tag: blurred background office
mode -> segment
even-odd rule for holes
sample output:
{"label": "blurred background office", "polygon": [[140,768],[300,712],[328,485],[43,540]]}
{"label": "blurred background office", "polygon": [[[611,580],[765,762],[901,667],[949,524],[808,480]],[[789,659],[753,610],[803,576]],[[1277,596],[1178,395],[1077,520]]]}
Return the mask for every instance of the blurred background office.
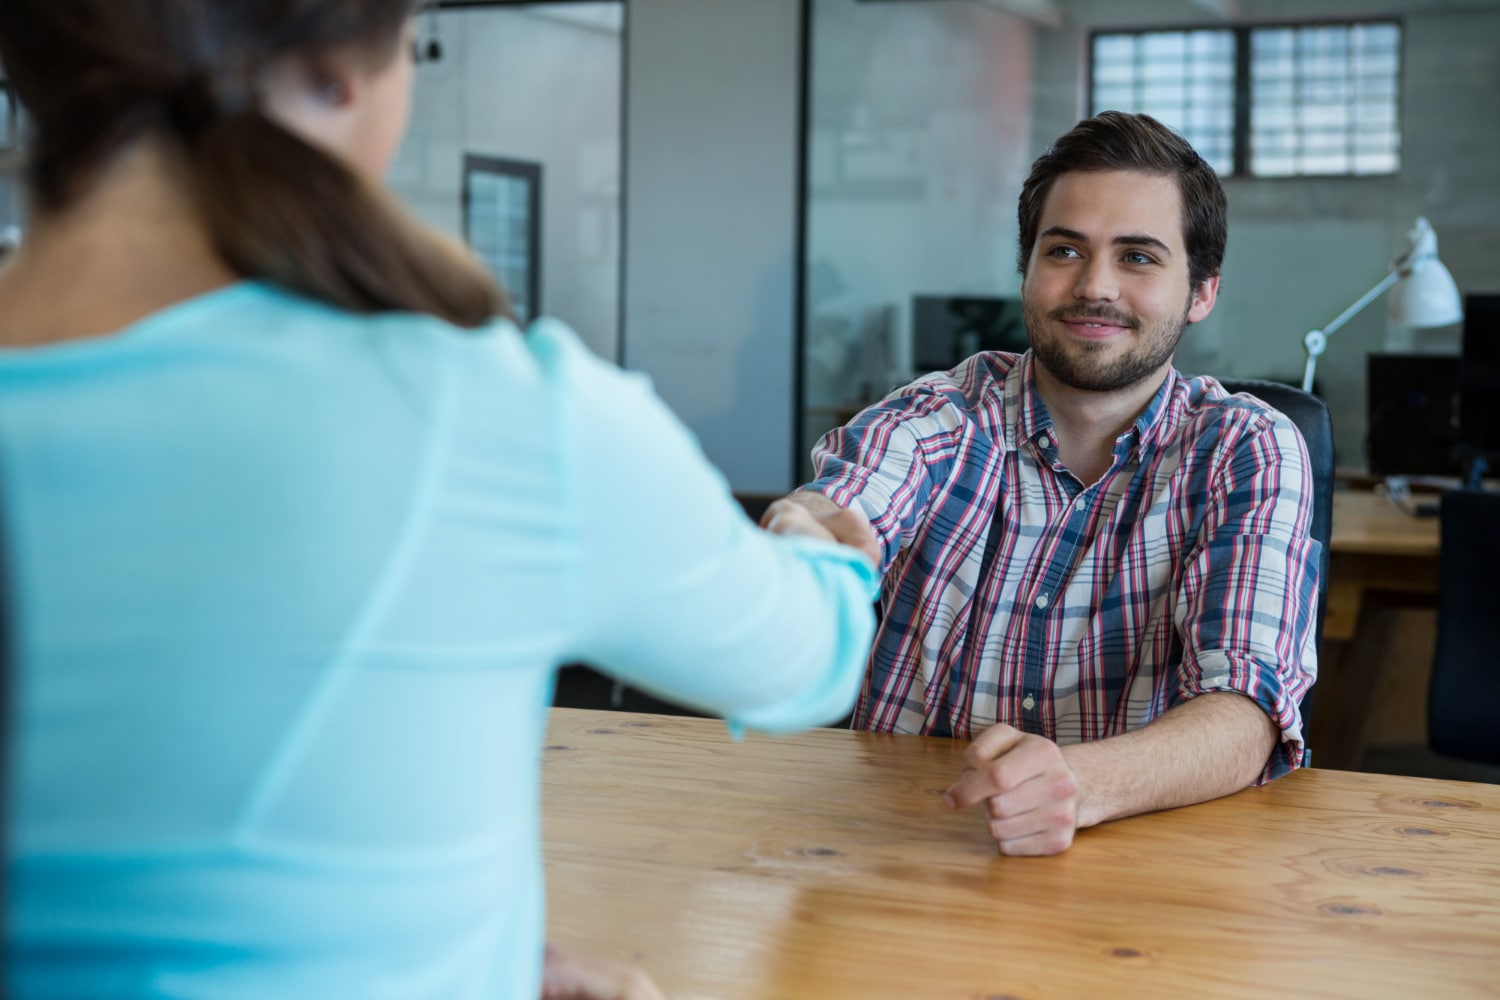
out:
{"label": "blurred background office", "polygon": [[[521,313],[560,316],[600,355],[648,373],[742,495],[781,494],[806,477],[811,442],[892,387],[981,347],[1023,347],[1017,313],[1015,196],[1033,158],[1080,117],[1111,107],[1152,113],[1184,133],[1222,173],[1230,202],[1230,237],[1217,309],[1185,338],[1177,362],[1185,372],[1301,381],[1305,333],[1329,322],[1385,275],[1419,216],[1429,221],[1469,319],[1418,330],[1391,321],[1385,295],[1331,336],[1314,386],[1332,410],[1339,465],[1388,473],[1453,473],[1462,347],[1500,352],[1500,0],[630,0],[534,3],[443,0],[418,17],[416,102],[409,137],[392,171],[393,186],[427,220],[464,237],[511,289]],[[0,227],[25,225],[12,156],[25,132],[7,88],[0,95]],[[1398,657],[1431,658],[1431,611],[1398,627]],[[1417,702],[1426,675],[1414,669],[1390,702]],[[1411,710],[1387,726],[1399,739],[1422,740]]]}
{"label": "blurred background office", "polygon": [[[805,452],[819,434],[894,385],[978,346],[1017,346],[1014,198],[1032,158],[1080,117],[1109,106],[1151,112],[1185,133],[1224,175],[1230,203],[1230,239],[1218,309],[1186,338],[1177,361],[1186,372],[1298,380],[1305,332],[1327,322],[1383,275],[1419,215],[1429,219],[1462,295],[1500,291],[1500,0],[756,0],[649,0],[531,3],[446,0],[419,17],[417,101],[412,130],[391,180],[426,219],[467,238],[516,293],[522,312],[546,311],[571,323],[599,354],[649,372],[742,492],[781,492],[806,475]],[[1319,364],[1317,389],[1332,409],[1341,466],[1369,466],[1371,412],[1398,438],[1415,432],[1391,413],[1431,401],[1420,420],[1443,423],[1462,325],[1416,330],[1393,324],[1378,301],[1339,331]],[[12,169],[0,173],[0,226],[25,224]],[[15,146],[19,125],[8,89],[0,106],[0,146]],[[1411,371],[1421,393],[1389,387],[1389,371]],[[1439,356],[1411,362],[1367,360],[1371,352]]]}

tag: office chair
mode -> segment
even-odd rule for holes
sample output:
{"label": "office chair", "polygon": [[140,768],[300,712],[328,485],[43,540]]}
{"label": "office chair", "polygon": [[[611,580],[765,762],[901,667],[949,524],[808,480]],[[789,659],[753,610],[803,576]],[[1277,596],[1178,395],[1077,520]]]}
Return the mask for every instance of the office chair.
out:
{"label": "office chair", "polygon": [[[1307,447],[1314,490],[1312,519],[1308,532],[1322,547],[1318,588],[1318,606],[1315,618],[1315,648],[1321,652],[1324,620],[1327,603],[1330,569],[1330,549],[1335,466],[1333,431],[1328,407],[1321,399],[1296,387],[1268,380],[1221,378],[1220,382],[1228,393],[1249,393],[1287,416],[1301,432]],[[1300,703],[1305,732],[1313,692],[1311,687]]]}
{"label": "office chair", "polygon": [[1500,494],[1466,490],[1445,493],[1441,500],[1438,616],[1437,631],[1428,700],[1428,744],[1438,754],[1489,764],[1500,764],[1500,729],[1495,720],[1500,707],[1500,667],[1495,654],[1496,639],[1500,639],[1500,625],[1496,625],[1496,588],[1493,579],[1500,555]]}

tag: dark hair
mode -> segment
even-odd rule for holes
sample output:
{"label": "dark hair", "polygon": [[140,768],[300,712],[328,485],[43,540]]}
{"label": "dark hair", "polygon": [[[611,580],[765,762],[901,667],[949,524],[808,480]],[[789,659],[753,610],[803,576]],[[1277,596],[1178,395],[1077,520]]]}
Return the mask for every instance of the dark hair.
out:
{"label": "dark hair", "polygon": [[1018,206],[1019,236],[1018,269],[1023,276],[1036,241],[1043,204],[1055,180],[1064,173],[1124,170],[1176,177],[1182,201],[1184,238],[1189,260],[1190,288],[1197,289],[1205,280],[1220,273],[1227,239],[1226,198],[1217,174],[1185,139],[1148,115],[1106,111],[1078,123],[1035,161],[1023,186]]}
{"label": "dark hair", "polygon": [[27,177],[34,205],[41,212],[59,211],[86,193],[110,161],[138,140],[152,136],[176,143],[186,154],[199,210],[217,250],[231,268],[245,277],[265,278],[337,306],[360,312],[409,311],[428,313],[471,329],[509,311],[500,288],[460,244],[425,227],[377,184],[260,112],[256,84],[263,70],[285,55],[351,48],[378,66],[396,56],[414,0],[0,0],[0,60],[33,122]]}

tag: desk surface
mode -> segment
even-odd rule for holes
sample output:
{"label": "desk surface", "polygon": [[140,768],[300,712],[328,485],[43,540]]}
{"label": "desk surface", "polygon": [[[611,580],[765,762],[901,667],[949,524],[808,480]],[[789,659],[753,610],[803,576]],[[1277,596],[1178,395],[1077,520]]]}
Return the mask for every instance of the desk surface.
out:
{"label": "desk surface", "polygon": [[1408,514],[1396,507],[1388,497],[1368,490],[1338,490],[1334,495],[1330,549],[1332,553],[1433,557],[1439,553],[1439,519],[1435,517],[1419,517]]}
{"label": "desk surface", "polygon": [[1091,997],[1492,997],[1500,987],[1500,786],[1313,770],[1200,806],[1130,819],[1081,832],[1071,850],[1055,858],[1015,859],[998,856],[977,812],[949,813],[938,796],[958,772],[961,741],[826,730],[734,744],[717,721],[555,708],[543,770],[551,936],[578,947],[640,963],[675,1000],[791,1000]]}

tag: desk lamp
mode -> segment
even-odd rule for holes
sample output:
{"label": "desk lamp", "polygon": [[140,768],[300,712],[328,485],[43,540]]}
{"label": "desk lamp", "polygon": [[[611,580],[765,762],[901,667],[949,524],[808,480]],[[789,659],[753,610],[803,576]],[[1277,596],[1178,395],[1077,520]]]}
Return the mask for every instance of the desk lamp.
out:
{"label": "desk lamp", "polygon": [[1389,273],[1377,284],[1323,328],[1310,330],[1303,339],[1307,356],[1301,388],[1311,393],[1317,360],[1325,351],[1328,337],[1392,286],[1397,286],[1391,301],[1391,320],[1408,327],[1427,328],[1456,324],[1463,319],[1461,299],[1453,277],[1437,257],[1437,238],[1426,217],[1419,217],[1408,235],[1406,251],[1392,263]]}

